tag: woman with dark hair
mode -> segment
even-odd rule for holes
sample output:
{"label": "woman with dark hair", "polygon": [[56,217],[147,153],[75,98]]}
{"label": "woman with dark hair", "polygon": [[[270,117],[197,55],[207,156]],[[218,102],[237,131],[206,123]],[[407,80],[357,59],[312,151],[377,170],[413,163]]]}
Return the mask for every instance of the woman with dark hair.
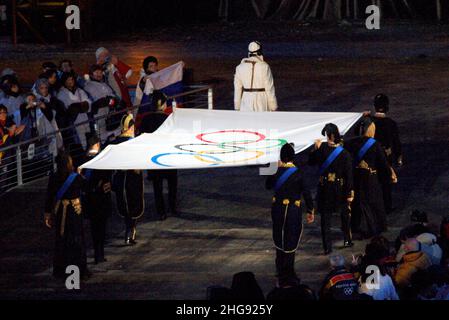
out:
{"label": "woman with dark hair", "polygon": [[369,295],[375,300],[399,300],[397,292],[392,279],[388,273],[384,262],[389,256],[389,248],[386,239],[382,237],[375,237],[372,242],[366,246],[365,255],[362,259],[361,268],[361,276],[359,280],[359,293]]}
{"label": "woman with dark hair", "polygon": [[9,115],[12,115],[15,123],[20,124],[21,123],[20,110],[20,106],[26,101],[18,81],[16,77],[12,75],[7,75],[2,78],[0,85],[2,89],[4,95],[2,99],[0,99],[0,104],[4,105],[8,110]]}
{"label": "woman with dark hair", "polygon": [[142,101],[143,95],[143,94],[148,76],[154,73],[159,71],[158,65],[159,63],[157,58],[153,56],[149,56],[144,59],[144,60],[142,64],[142,70],[141,68],[140,78],[137,84],[136,93],[134,101],[134,105],[140,105]]}
{"label": "woman with dark hair", "polygon": [[[61,83],[59,81],[58,74],[56,69],[50,69],[42,73],[39,77],[39,79],[47,79],[49,86],[49,91],[51,95],[56,96],[59,91],[61,87]],[[37,90],[37,88],[36,83],[33,87],[33,90]]]}
{"label": "woman with dark hair", "polygon": [[60,153],[57,158],[57,171],[50,176],[47,190],[47,194],[45,210],[45,223],[47,227],[55,229],[55,246],[53,266],[53,275],[56,277],[65,277],[66,267],[73,265],[79,268],[81,276],[85,278],[89,276],[87,264],[83,225],[83,210],[80,199],[83,186],[84,186],[84,179],[79,174],[75,173],[73,162],[71,156],[67,153]]}
{"label": "woman with dark hair", "polygon": [[380,234],[387,229],[386,220],[386,216],[381,185],[381,181],[390,181],[395,182],[396,178],[386,159],[385,153],[380,144],[374,139],[376,127],[373,121],[367,117],[362,120],[359,129],[359,136],[350,140],[345,143],[345,147],[351,154],[354,160],[353,164],[354,168],[354,182],[355,196],[352,208],[352,228],[353,232],[360,232],[363,238],[370,238]]}

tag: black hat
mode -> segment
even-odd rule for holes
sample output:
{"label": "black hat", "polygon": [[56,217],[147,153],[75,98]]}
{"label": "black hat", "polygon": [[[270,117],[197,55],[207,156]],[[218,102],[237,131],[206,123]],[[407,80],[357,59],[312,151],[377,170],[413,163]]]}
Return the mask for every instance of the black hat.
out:
{"label": "black hat", "polygon": [[364,117],[361,121],[359,127],[361,136],[365,135],[365,134],[370,126],[374,123],[371,117]]}
{"label": "black hat", "polygon": [[412,222],[421,223],[428,223],[427,213],[418,210],[414,210],[411,214],[411,220]]}
{"label": "black hat", "polygon": [[323,136],[328,136],[329,138],[332,134],[334,137],[335,143],[339,143],[341,140],[341,138],[338,127],[334,124],[333,123],[329,123],[323,128],[322,133]]}
{"label": "black hat", "polygon": [[281,149],[280,155],[281,161],[285,163],[290,162],[294,160],[295,152],[293,145],[293,144],[286,143]]}
{"label": "black hat", "polygon": [[375,96],[374,101],[374,105],[376,112],[383,113],[387,113],[389,110],[389,97],[383,94],[379,94]]}
{"label": "black hat", "polygon": [[88,147],[92,147],[94,145],[98,143],[100,143],[100,139],[99,138],[96,134],[92,134],[88,139]]}

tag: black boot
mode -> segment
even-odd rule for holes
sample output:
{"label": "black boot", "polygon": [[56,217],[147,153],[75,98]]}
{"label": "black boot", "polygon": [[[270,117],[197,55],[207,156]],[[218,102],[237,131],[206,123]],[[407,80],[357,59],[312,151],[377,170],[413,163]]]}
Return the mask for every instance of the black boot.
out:
{"label": "black boot", "polygon": [[135,240],[136,235],[135,228],[133,228],[131,229],[126,231],[125,236],[125,244],[131,246],[136,244],[137,242]]}
{"label": "black boot", "polygon": [[348,240],[344,241],[344,246],[345,248],[349,248],[354,246],[353,242],[351,240]]}

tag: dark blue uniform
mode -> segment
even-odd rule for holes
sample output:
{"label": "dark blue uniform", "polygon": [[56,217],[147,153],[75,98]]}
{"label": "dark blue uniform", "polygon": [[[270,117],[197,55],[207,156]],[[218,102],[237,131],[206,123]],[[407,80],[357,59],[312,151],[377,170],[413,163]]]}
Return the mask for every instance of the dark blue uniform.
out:
{"label": "dark blue uniform", "polygon": [[[307,212],[313,212],[313,201],[310,193],[304,186],[301,172],[298,170],[292,174],[274,195],[271,213],[273,224],[273,238],[277,253],[276,260],[276,265],[279,279],[284,279],[290,277],[296,277],[294,269],[295,253],[298,248],[303,229],[302,218],[302,199],[304,199],[305,205]],[[279,179],[289,167],[294,167],[293,163],[279,168],[276,174],[268,178],[266,182],[267,189],[273,189]]]}
{"label": "dark blue uniform", "polygon": [[[355,196],[353,204],[352,217],[352,230],[361,232],[364,237],[369,238],[379,234],[386,230],[386,217],[381,184],[391,180],[391,170],[386,158],[385,153],[380,143],[376,142],[366,153],[358,163],[354,162],[354,182]],[[356,159],[359,152],[368,140],[368,137],[357,137],[350,140],[345,143],[345,147],[352,155]]]}
{"label": "dark blue uniform", "polygon": [[[328,167],[319,177],[319,181],[317,197],[317,209],[321,217],[321,228],[324,251],[327,252],[332,251],[331,224],[332,213],[336,212],[340,213],[345,243],[350,243],[352,239],[350,222],[351,220],[351,214],[347,199],[354,197],[353,185],[352,162],[352,158],[348,151],[344,150]],[[309,165],[314,165],[321,167],[336,149],[338,145],[331,146],[327,143],[323,143],[319,149],[313,151],[309,157]]]}
{"label": "dark blue uniform", "polygon": [[[398,127],[395,121],[387,117],[382,113],[377,113],[373,118],[376,128],[375,138],[381,145],[385,152],[388,163],[393,166],[402,162],[402,145],[400,140]],[[391,182],[387,181],[382,184],[382,189],[386,213],[389,214],[393,210],[392,195],[392,186]]]}
{"label": "dark blue uniform", "polygon": [[[106,226],[112,210],[112,205],[111,190],[104,186],[111,183],[112,172],[108,170],[96,170],[86,169],[83,173],[87,181],[86,184],[84,202],[85,211],[91,222],[91,229],[96,263],[105,261],[104,253],[104,249],[106,234]],[[85,160],[86,163],[96,157],[88,155]]]}
{"label": "dark blue uniform", "polygon": [[[121,171],[116,171],[113,177],[113,190],[116,195],[117,206],[119,214],[125,219],[126,229],[125,240],[131,237],[134,241],[136,230],[136,226],[137,220],[143,215],[144,209],[144,185],[143,174],[141,170],[119,170]],[[121,135],[114,140],[113,144],[119,144],[123,142],[129,141],[130,137]]]}

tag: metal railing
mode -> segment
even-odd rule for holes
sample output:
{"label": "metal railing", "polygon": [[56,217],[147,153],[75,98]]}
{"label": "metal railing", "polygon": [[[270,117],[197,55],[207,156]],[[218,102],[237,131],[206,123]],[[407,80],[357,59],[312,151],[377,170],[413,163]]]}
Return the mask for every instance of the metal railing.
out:
{"label": "metal railing", "polygon": [[[48,175],[51,172],[55,170],[55,158],[58,152],[58,149],[62,147],[70,149],[70,153],[79,154],[80,156],[85,154],[86,139],[81,138],[81,143],[74,143],[73,138],[78,135],[76,131],[82,128],[89,128],[88,132],[95,132],[104,143],[113,135],[117,135],[120,130],[120,116],[128,112],[132,112],[136,115],[138,108],[146,105],[140,105],[110,113],[97,116],[83,122],[23,141],[14,144],[6,147],[0,148],[0,153],[4,154],[0,161],[0,195],[25,184]],[[214,109],[213,90],[212,86],[200,85],[186,87],[187,91],[167,98],[172,107],[191,108]],[[113,130],[106,130],[106,119],[117,115],[115,122],[108,122],[117,128]],[[130,93],[133,98],[134,95],[134,87],[130,87]]]}

